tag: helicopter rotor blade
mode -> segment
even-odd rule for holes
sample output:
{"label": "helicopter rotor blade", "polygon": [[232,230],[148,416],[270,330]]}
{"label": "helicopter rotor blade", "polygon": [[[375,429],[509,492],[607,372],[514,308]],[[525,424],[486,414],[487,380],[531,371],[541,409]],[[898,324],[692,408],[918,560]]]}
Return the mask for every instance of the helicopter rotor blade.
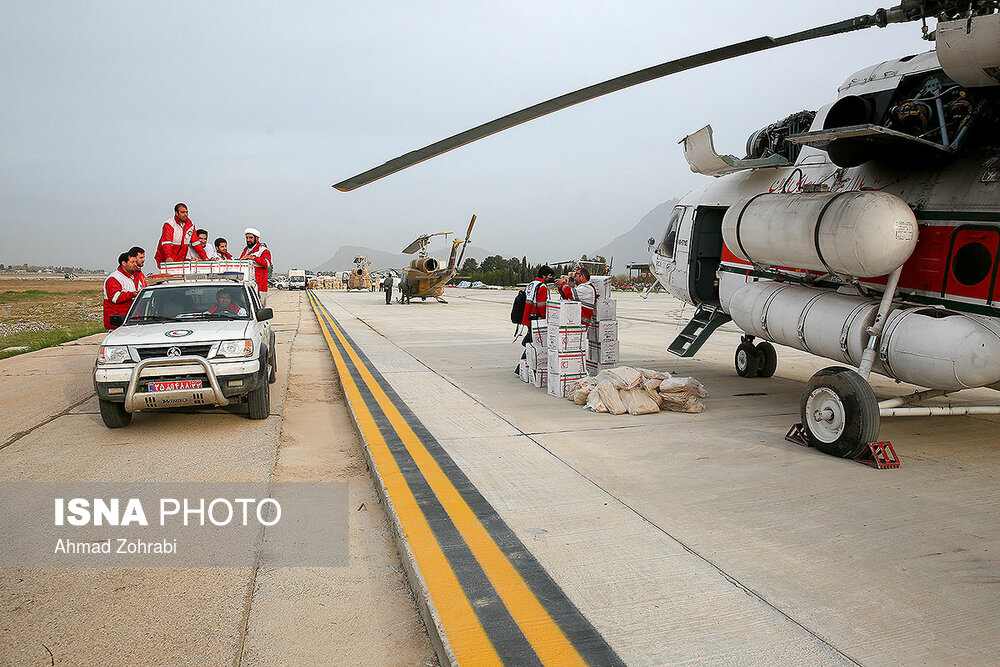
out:
{"label": "helicopter rotor blade", "polygon": [[906,11],[904,5],[888,10],[880,9],[871,15],[864,15],[776,38],[764,36],[695,54],[640,70],[580,89],[528,107],[397,157],[379,166],[335,184],[333,188],[347,192],[414,165],[477,140],[577,104],[636,85],[684,71],[778,47],[809,40],[858,30],[874,26],[883,27],[889,23],[908,21],[917,18],[912,10]]}
{"label": "helicopter rotor blade", "polygon": [[468,228],[461,252],[458,259],[456,263],[456,267],[461,267],[462,258],[464,257],[464,253],[469,242],[471,235],[472,230],[476,220],[476,216],[477,215],[473,214]]}
{"label": "helicopter rotor blade", "polygon": [[422,235],[415,240],[400,252],[404,254],[412,254],[418,250],[426,243],[428,236],[426,235]]}

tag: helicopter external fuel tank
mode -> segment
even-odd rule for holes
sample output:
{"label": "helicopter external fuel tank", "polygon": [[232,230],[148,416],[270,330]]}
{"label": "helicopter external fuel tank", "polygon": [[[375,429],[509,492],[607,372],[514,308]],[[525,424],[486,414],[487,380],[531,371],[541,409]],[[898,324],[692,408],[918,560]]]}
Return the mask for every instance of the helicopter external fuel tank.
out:
{"label": "helicopter external fuel tank", "polygon": [[726,247],[741,259],[765,266],[814,270],[859,277],[875,277],[888,274],[903,264],[916,248],[918,230],[915,214],[905,202],[892,194],[875,191],[850,191],[837,193],[760,194],[742,199],[728,209],[723,219],[722,230]]}
{"label": "helicopter external fuel tank", "polygon": [[[723,307],[737,325],[751,335],[857,367],[869,337],[868,332],[878,309],[878,301],[858,295],[775,281],[746,282],[746,278],[732,273],[720,274],[720,295]],[[1000,329],[976,318],[945,309],[918,307],[890,310],[879,345],[875,371],[899,380],[921,386],[953,390],[990,385],[1000,381]]]}

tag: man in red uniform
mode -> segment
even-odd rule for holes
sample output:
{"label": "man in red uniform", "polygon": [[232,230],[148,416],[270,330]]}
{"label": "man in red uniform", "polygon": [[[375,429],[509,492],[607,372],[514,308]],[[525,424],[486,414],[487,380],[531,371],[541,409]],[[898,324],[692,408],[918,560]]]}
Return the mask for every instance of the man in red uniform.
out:
{"label": "man in red uniform", "polygon": [[147,279],[143,271],[145,252],[143,248],[136,246],[127,251],[130,257],[135,257],[135,269],[133,273],[134,280],[137,291],[148,285]]}
{"label": "man in red uniform", "polygon": [[233,259],[232,255],[228,252],[228,244],[226,238],[220,237],[214,240],[214,245],[216,250],[216,254],[219,260],[231,260]]}
{"label": "man in red uniform", "polygon": [[216,304],[209,308],[207,312],[214,315],[220,311],[229,311],[241,317],[245,317],[248,313],[247,310],[232,302],[230,293],[226,287],[217,291],[217,300]]}
{"label": "man in red uniform", "polygon": [[[535,278],[525,288],[526,301],[521,323],[527,326],[528,330],[525,337],[522,341],[522,347],[531,341],[531,320],[545,319],[546,313],[547,289],[546,282],[552,279],[554,272],[548,265],[542,265],[539,269]],[[520,375],[520,369],[516,366],[515,374]],[[526,350],[522,355],[522,359],[526,359]]]}
{"label": "man in red uniform", "polygon": [[582,323],[583,327],[590,327],[596,306],[596,289],[590,282],[590,273],[588,269],[581,267],[576,269],[572,277],[572,285],[568,282],[560,280],[558,285],[562,298],[581,301]]}
{"label": "man in red uniform", "polygon": [[185,260],[189,261],[208,260],[213,259],[207,251],[207,242],[209,234],[206,229],[197,229],[188,248]]}
{"label": "man in red uniform", "polygon": [[177,203],[174,208],[175,213],[173,218],[164,222],[154,259],[159,267],[164,262],[186,261],[188,249],[195,231],[194,223],[189,219],[187,206],[183,203]]}
{"label": "man in red uniform", "polygon": [[104,286],[104,298],[103,302],[104,320],[105,329],[114,329],[110,322],[110,315],[126,315],[138,290],[134,281],[135,257],[126,252],[119,255],[119,267],[107,277]]}
{"label": "man in red uniform", "polygon": [[271,254],[266,245],[260,241],[260,231],[253,227],[245,229],[246,246],[238,259],[251,259],[254,263],[256,284],[260,295],[261,305],[265,307],[268,287],[268,273],[272,263]]}

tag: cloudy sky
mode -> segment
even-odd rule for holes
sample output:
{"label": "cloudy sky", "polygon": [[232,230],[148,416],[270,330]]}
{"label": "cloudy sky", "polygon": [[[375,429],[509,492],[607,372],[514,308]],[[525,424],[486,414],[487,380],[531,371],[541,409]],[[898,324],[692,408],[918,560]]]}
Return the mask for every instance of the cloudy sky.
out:
{"label": "cloudy sky", "polygon": [[192,219],[215,235],[239,239],[245,226],[260,227],[279,267],[319,265],[347,243],[398,251],[421,232],[463,231],[472,212],[479,215],[474,244],[505,255],[539,259],[589,252],[632,226],[651,208],[696,186],[704,178],[690,174],[677,141],[711,122],[719,151],[742,155],[747,134],[792,112],[830,102],[847,76],[866,65],[931,48],[914,24],[875,29],[775,50],[669,77],[568,109],[467,146],[347,194],[330,185],[413,149],[550,97],[660,62],[761,35],[778,36],[872,11],[879,6],[867,0],[830,3],[775,1],[705,3],[635,0],[613,3],[584,0],[480,2],[387,0],[363,3],[328,0],[186,2],[6,0],[0,30],[0,134],[0,261],[111,267],[118,252],[136,243],[152,249],[175,201],[188,203]]}

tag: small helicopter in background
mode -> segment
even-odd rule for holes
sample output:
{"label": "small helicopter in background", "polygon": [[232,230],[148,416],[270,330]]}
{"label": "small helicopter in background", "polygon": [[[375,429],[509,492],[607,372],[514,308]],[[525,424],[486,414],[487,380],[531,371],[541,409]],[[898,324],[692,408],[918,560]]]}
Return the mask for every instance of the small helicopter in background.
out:
{"label": "small helicopter in background", "polygon": [[374,283],[374,279],[371,274],[371,264],[365,256],[357,256],[354,258],[355,268],[350,271],[347,282],[347,290],[356,290],[371,291]]}
{"label": "small helicopter in background", "polygon": [[[456,275],[476,221],[476,215],[472,215],[464,240],[457,237],[452,243],[452,247],[447,265],[443,267],[435,258],[427,256],[427,247],[432,237],[440,235],[449,235],[454,232],[442,232],[421,235],[401,251],[405,254],[418,254],[403,271],[400,286],[400,303],[409,303],[412,298],[426,299],[431,296],[441,303],[448,303],[443,297],[444,287]],[[461,254],[456,258],[459,246],[462,246]]]}
{"label": "small helicopter in background", "polygon": [[[848,77],[834,101],[815,110],[794,113],[749,135],[745,158],[717,154],[709,125],[680,141],[691,170],[714,178],[678,201],[659,240],[649,239],[650,266],[658,282],[675,296],[698,307],[692,319],[668,347],[669,353],[691,357],[720,325],[733,321],[745,334],[735,353],[736,372],[743,377],[772,377],[778,365],[774,342],[835,361],[808,380],[800,405],[802,422],[791,435],[834,456],[857,458],[878,439],[881,417],[1000,414],[1000,405],[952,406],[914,404],[969,388],[1000,388],[1000,12],[999,0],[903,0],[895,7],[776,38],[760,37],[650,67],[533,105],[404,155],[333,186],[345,192],[468,143],[584,101],[679,72],[781,46],[888,24],[919,21],[934,50],[874,64]],[[928,390],[879,401],[868,380],[872,371]]]}

